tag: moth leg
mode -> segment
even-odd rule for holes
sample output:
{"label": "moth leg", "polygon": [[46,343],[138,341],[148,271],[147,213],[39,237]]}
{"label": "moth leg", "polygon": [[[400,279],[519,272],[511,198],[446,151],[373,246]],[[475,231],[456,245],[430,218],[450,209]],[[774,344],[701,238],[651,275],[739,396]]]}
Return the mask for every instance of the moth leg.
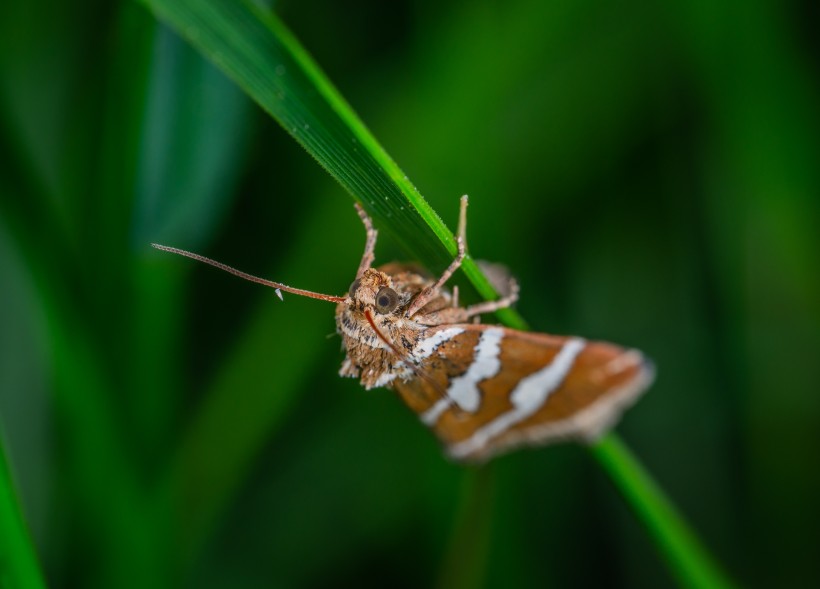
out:
{"label": "moth leg", "polygon": [[440,277],[433,285],[427,287],[420,292],[409,306],[405,314],[406,317],[411,317],[427,304],[430,300],[436,296],[438,291],[461,265],[466,254],[465,235],[466,237],[466,210],[468,201],[467,195],[463,195],[460,201],[460,208],[458,234],[456,239],[458,251],[457,256]]}
{"label": "moth leg", "polygon": [[372,221],[365,211],[358,203],[354,203],[357,212],[366,230],[366,241],[365,248],[356,276],[357,278],[361,276],[363,272],[371,267],[375,257],[374,253],[378,232],[374,227]]}
{"label": "moth leg", "polygon": [[485,313],[489,313],[512,306],[519,299],[519,286],[517,282],[514,278],[510,278],[507,294],[503,297],[494,301],[487,301],[470,306],[461,310],[466,313],[465,318],[467,318]]}
{"label": "moth leg", "polygon": [[444,309],[423,315],[415,318],[415,321],[423,325],[435,325],[455,323],[463,323],[472,317],[478,318],[479,315],[494,312],[501,309],[509,307],[518,300],[519,288],[518,282],[511,278],[509,282],[508,290],[508,294],[498,300],[479,303],[465,308],[457,308],[453,307]]}
{"label": "moth leg", "polygon": [[433,298],[437,295],[438,291],[447,281],[460,266],[465,256],[464,244],[461,236],[457,237],[458,255],[434,284],[425,288],[418,294],[409,307],[406,313],[406,317],[411,317],[422,308]]}
{"label": "moth leg", "polygon": [[461,198],[460,201],[459,220],[457,232],[457,236],[460,237],[464,245],[465,250],[467,249],[466,230],[466,223],[467,221],[466,216],[468,201],[468,195],[464,194]]}

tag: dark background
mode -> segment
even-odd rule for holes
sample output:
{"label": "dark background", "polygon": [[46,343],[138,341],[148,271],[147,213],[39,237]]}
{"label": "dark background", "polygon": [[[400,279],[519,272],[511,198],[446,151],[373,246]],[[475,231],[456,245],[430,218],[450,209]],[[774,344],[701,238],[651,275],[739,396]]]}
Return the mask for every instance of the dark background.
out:
{"label": "dark background", "polygon": [[[137,3],[91,1],[3,0],[0,16],[0,430],[47,577],[53,587],[123,586],[270,587],[382,586],[413,587],[671,586],[673,581],[650,540],[585,448],[570,446],[521,451],[476,472],[447,463],[432,437],[391,393],[337,378],[341,357],[330,304],[285,295],[284,305],[270,291],[148,248],[151,240],[193,249],[242,269],[303,288],[342,295],[353,277],[365,239],[350,199],[282,130]],[[659,367],[657,383],[617,429],[675,502],[716,559],[743,585],[818,586],[820,371],[820,157],[818,9],[814,2],[522,2],[278,2],[276,9],[434,208],[455,228],[459,195],[470,194],[469,241],[473,255],[507,264],[523,285],[519,309],[535,330],[609,340],[643,349]],[[376,253],[380,262],[407,257],[384,231]]]}

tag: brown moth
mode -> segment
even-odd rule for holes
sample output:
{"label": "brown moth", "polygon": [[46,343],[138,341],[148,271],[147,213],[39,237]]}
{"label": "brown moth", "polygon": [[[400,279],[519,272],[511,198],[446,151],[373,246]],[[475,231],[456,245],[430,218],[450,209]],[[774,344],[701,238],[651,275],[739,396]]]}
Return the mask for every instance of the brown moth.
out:
{"label": "brown moth", "polygon": [[438,437],[450,458],[478,462],[517,446],[546,444],[561,440],[594,441],[616,422],[624,410],[638,398],[653,381],[653,365],[637,350],[585,339],[524,332],[493,325],[481,325],[470,320],[513,304],[518,298],[518,284],[509,277],[500,300],[459,307],[457,290],[449,291],[443,287],[465,257],[466,195],[461,202],[457,257],[436,281],[413,266],[393,263],[373,269],[377,231],[362,208],[355,205],[367,232],[365,251],[354,280],[346,296],[332,296],[294,288],[249,275],[208,258],[179,249],[153,244],[156,248],[201,261],[251,281],[275,288],[280,299],[283,291],[337,303],[336,322],[346,353],[339,375],[358,378],[366,389],[385,387],[393,389]]}

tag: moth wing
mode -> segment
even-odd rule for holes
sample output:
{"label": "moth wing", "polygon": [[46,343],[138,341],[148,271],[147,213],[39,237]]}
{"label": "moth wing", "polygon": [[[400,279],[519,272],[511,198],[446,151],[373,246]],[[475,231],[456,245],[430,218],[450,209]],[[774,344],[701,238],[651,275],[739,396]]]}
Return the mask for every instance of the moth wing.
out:
{"label": "moth wing", "polygon": [[481,460],[521,445],[541,445],[563,440],[592,441],[607,431],[652,382],[654,374],[653,366],[641,352],[604,342],[589,341],[579,338],[523,332],[490,325],[461,324],[437,326],[426,330],[417,347],[421,371],[426,377],[394,382],[392,386],[404,400],[436,434],[452,458],[459,460]]}

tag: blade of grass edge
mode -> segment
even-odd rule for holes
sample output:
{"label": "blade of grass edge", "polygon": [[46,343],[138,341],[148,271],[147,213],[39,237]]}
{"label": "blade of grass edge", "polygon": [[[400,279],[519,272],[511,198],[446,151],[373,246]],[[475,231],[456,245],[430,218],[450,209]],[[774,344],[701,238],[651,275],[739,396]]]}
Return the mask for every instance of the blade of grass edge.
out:
{"label": "blade of grass edge", "polygon": [[[164,21],[192,43],[239,85],[315,158],[375,219],[430,268],[443,268],[455,254],[455,239],[440,218],[388,155],[300,44],[275,15],[251,3],[231,0],[142,0]],[[592,448],[592,453],[604,468],[668,559],[679,580],[687,586],[726,586],[718,581],[723,579],[689,529],[671,508],[671,504],[643,471],[613,433]],[[481,296],[489,300],[498,295],[469,256],[461,268]],[[499,319],[508,326],[525,329],[526,323],[516,311],[508,309],[498,313]]]}
{"label": "blade of grass edge", "polygon": [[22,589],[38,589],[46,587],[30,534],[20,509],[7,460],[4,446],[0,442],[0,586]]}
{"label": "blade of grass edge", "polygon": [[686,523],[652,478],[622,441],[614,434],[610,432],[589,448],[591,452],[602,466],[620,493],[644,525],[673,574],[681,586],[695,588],[729,588],[733,585],[705,550]]}

